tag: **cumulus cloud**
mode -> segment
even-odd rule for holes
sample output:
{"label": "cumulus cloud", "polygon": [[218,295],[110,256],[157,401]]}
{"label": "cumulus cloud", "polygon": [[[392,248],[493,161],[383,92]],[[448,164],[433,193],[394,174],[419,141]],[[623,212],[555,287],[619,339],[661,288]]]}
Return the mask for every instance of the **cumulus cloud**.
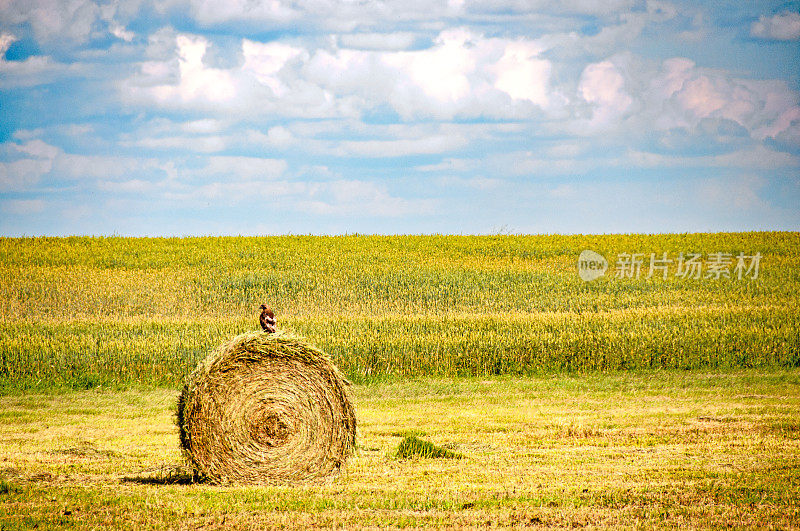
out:
{"label": "cumulus cloud", "polygon": [[521,42],[513,42],[506,45],[504,53],[495,66],[497,75],[494,86],[498,89],[508,94],[511,98],[519,100],[527,100],[543,108],[549,106],[549,83],[551,71],[551,62],[537,57],[543,50],[538,46],[531,43]]}
{"label": "cumulus cloud", "polygon": [[437,101],[444,103],[457,101],[468,95],[471,87],[468,76],[476,67],[475,57],[465,45],[470,36],[465,30],[451,30],[440,35],[437,46],[427,50],[414,52],[403,52],[383,55],[383,62],[403,73],[408,80],[419,88],[424,94]]}
{"label": "cumulus cloud", "polygon": [[613,63],[609,61],[590,64],[586,67],[581,75],[578,90],[582,98],[593,106],[592,118],[588,124],[593,128],[604,128],[617,119],[631,106],[633,100],[626,90],[624,77]]}
{"label": "cumulus cloud", "polygon": [[[572,106],[575,110],[572,121],[564,122],[565,130],[582,135],[592,135],[602,131],[626,134],[652,135],[657,132],[684,130],[693,135],[704,136],[709,123],[730,124],[725,127],[739,127],[755,140],[762,141],[769,138],[791,139],[797,126],[798,94],[783,80],[760,80],[739,78],[725,70],[699,67],[690,59],[678,57],[664,60],[660,65],[623,55],[587,65],[582,72],[577,88],[577,102],[586,102],[589,111],[582,111],[580,106]],[[588,112],[590,118],[582,119],[582,112]]]}
{"label": "cumulus cloud", "polygon": [[794,117],[798,113],[797,96],[784,81],[739,79],[723,71],[700,68],[685,59],[676,59],[664,62],[661,72],[652,79],[655,96],[662,97],[659,108],[661,112],[657,122],[661,125],[695,127],[706,118],[726,119],[745,127],[754,138],[761,140],[778,135],[796,126]]}
{"label": "cumulus cloud", "polygon": [[280,73],[289,61],[296,59],[307,60],[309,56],[304,49],[278,42],[260,43],[246,39],[242,40],[242,51],[244,58],[244,63],[242,69],[243,73],[251,75],[257,82],[269,88],[276,98],[283,98],[289,91],[289,85],[281,79]]}
{"label": "cumulus cloud", "polygon": [[180,82],[176,85],[160,85],[150,89],[152,94],[158,101],[165,102],[176,100],[183,102],[189,102],[200,99],[214,103],[229,101],[236,97],[237,93],[235,85],[230,73],[221,69],[209,68],[202,62],[208,46],[208,41],[201,37],[192,37],[180,34],[176,39],[178,58]]}
{"label": "cumulus cloud", "polygon": [[[328,118],[358,116],[373,109],[388,105],[404,118],[432,117],[445,120],[458,116],[520,117],[551,106],[553,102],[550,85],[551,63],[540,56],[542,47],[526,39],[491,38],[462,28],[441,31],[430,47],[418,50],[358,49],[334,46],[312,47],[277,41],[264,43],[243,39],[241,43],[241,63],[229,68],[217,68],[206,65],[204,58],[211,44],[205,38],[182,34],[176,35],[172,55],[159,52],[159,59],[140,63],[138,74],[118,85],[124,98],[141,105],[154,104],[166,108],[196,109],[218,114],[229,113],[264,116],[276,113],[283,116]],[[151,44],[163,50],[162,40]]]}
{"label": "cumulus cloud", "polygon": [[764,39],[788,41],[800,39],[800,13],[790,12],[786,12],[771,17],[761,16],[758,21],[751,25],[750,32],[752,36]]}

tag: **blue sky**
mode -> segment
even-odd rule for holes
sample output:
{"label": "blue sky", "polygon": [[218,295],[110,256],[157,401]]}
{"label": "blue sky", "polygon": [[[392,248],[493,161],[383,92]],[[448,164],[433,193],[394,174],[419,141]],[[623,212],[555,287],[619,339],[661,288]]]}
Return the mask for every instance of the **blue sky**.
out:
{"label": "blue sky", "polygon": [[0,5],[0,235],[156,235],[402,233],[571,233],[800,230],[800,2],[584,0],[387,1],[285,0],[119,0],[1,0]]}

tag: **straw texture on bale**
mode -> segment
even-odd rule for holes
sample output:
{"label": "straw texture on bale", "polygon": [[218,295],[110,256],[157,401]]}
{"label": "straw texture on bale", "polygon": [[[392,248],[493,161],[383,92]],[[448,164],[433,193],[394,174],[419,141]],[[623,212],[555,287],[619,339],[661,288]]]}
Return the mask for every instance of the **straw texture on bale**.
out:
{"label": "straw texture on bale", "polygon": [[338,472],[355,447],[356,419],[348,388],[350,384],[340,373],[328,356],[300,337],[282,331],[274,334],[254,332],[240,335],[220,347],[201,362],[190,376],[178,401],[178,418],[181,446],[199,477],[214,482],[226,482],[271,484],[296,482],[325,477]]}

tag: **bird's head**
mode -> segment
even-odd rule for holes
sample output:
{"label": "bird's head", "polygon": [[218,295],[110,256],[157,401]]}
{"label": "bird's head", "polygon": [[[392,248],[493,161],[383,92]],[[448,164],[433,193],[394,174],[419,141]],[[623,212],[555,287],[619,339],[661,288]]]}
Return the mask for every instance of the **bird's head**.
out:
{"label": "bird's head", "polygon": [[260,309],[265,310],[263,309],[267,309],[267,306],[265,304],[261,304],[259,308]]}

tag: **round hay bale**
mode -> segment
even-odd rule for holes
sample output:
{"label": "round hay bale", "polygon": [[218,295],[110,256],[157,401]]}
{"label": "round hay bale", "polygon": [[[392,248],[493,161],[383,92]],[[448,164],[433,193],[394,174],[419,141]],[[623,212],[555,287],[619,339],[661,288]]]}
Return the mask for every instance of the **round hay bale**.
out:
{"label": "round hay bale", "polygon": [[285,332],[271,333],[252,332],[240,335],[220,347],[199,364],[190,376],[179,398],[177,413],[181,445],[195,471],[201,478],[214,482],[263,483],[271,484],[296,482],[320,478],[337,472],[355,448],[356,417],[349,393],[349,383],[333,364],[328,356],[302,338]]}

